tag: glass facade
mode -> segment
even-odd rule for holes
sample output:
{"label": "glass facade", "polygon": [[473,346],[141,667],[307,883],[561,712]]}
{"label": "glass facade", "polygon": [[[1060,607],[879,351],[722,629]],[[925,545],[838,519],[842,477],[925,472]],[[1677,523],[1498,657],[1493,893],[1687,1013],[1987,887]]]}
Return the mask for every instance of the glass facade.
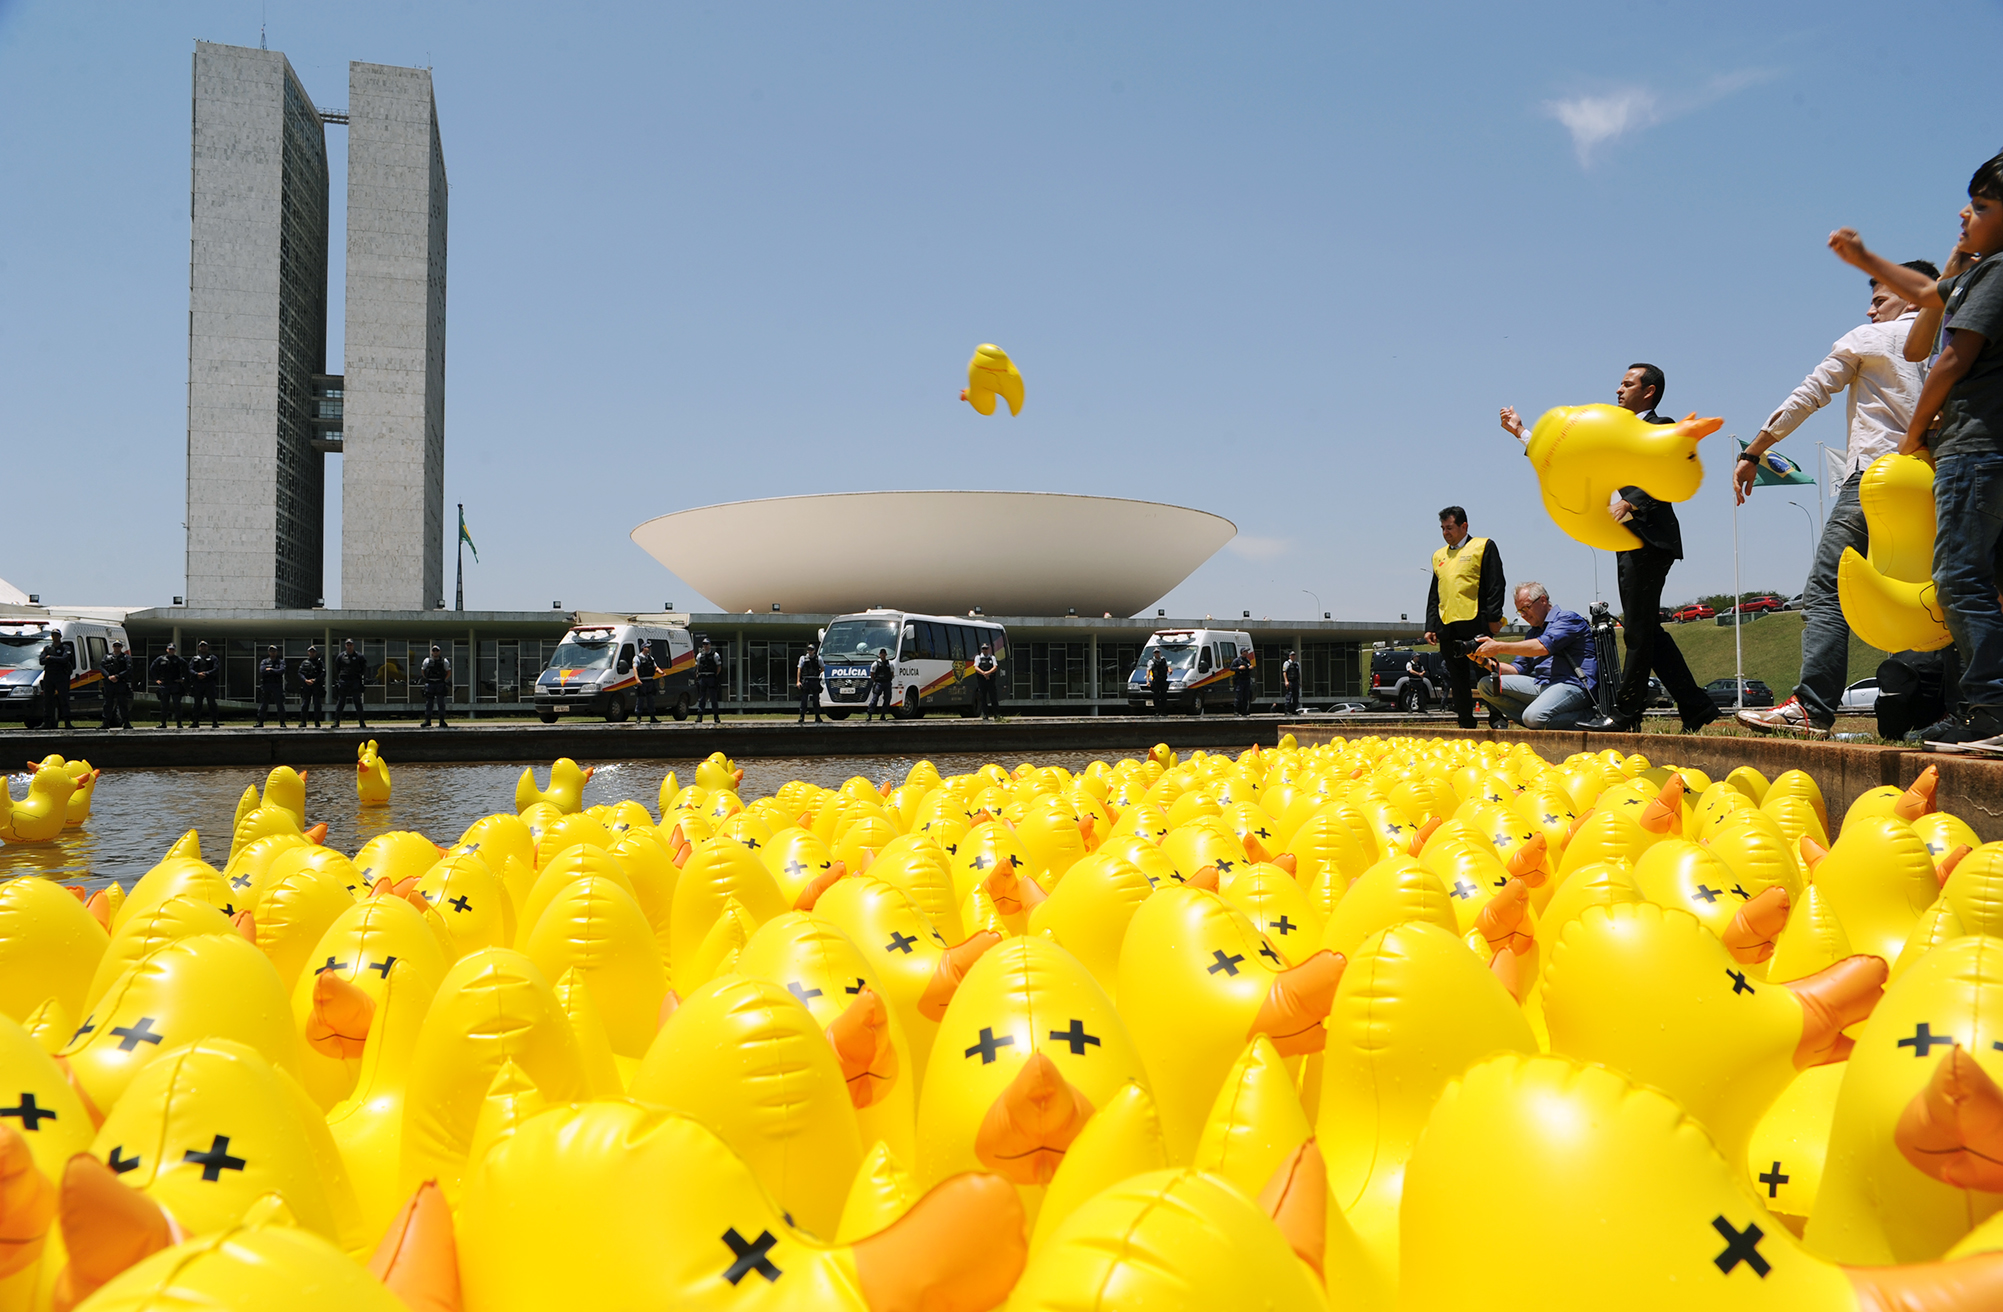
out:
{"label": "glass facade", "polygon": [[318,114],[288,68],[285,88],[280,215],[279,365],[278,370],[275,607],[310,608],[321,600],[323,572],[324,458],[314,445],[317,404],[313,379],[325,369],[329,224],[329,171],[324,129]]}

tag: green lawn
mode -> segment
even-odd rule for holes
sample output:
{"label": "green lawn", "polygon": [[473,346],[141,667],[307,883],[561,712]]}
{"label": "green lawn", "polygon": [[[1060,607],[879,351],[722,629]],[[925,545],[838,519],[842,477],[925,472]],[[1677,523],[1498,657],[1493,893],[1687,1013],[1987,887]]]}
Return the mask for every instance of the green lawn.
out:
{"label": "green lawn", "polygon": [[[1802,616],[1798,611],[1764,615],[1742,627],[1745,676],[1763,681],[1775,692],[1776,702],[1788,698],[1800,675]],[[1734,629],[1708,620],[1665,626],[1680,648],[1699,684],[1730,677],[1734,669]],[[1873,675],[1887,654],[1870,647],[1853,634],[1850,641],[1849,671],[1846,684]]]}

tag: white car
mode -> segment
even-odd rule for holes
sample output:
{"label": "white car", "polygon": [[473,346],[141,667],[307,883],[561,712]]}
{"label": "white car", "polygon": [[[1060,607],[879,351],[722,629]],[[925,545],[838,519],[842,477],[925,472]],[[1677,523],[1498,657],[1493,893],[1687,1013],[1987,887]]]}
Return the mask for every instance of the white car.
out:
{"label": "white car", "polygon": [[1839,707],[1844,712],[1859,713],[1872,713],[1879,695],[1879,683],[1875,676],[1860,680],[1850,685],[1844,690]]}

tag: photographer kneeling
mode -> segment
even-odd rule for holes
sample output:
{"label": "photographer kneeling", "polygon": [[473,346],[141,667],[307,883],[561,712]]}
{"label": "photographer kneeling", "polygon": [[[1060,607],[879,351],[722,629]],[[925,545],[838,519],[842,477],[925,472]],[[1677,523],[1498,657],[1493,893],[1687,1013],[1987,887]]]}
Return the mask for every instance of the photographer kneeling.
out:
{"label": "photographer kneeling", "polygon": [[1530,729],[1575,729],[1599,715],[1593,692],[1597,679],[1596,650],[1589,622],[1579,614],[1555,607],[1542,584],[1527,581],[1514,588],[1516,611],[1530,627],[1524,639],[1517,641],[1482,640],[1474,646],[1469,658],[1485,663],[1501,658],[1515,658],[1492,666],[1493,672],[1478,684],[1476,694],[1497,710]]}

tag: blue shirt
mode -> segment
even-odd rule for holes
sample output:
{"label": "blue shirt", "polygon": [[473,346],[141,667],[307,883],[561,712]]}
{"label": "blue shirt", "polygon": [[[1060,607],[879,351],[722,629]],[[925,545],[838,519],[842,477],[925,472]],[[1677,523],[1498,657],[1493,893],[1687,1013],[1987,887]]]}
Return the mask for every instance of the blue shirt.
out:
{"label": "blue shirt", "polygon": [[1519,674],[1533,678],[1541,688],[1556,684],[1570,684],[1591,693],[1597,681],[1596,650],[1590,626],[1584,617],[1553,605],[1544,624],[1528,629],[1525,640],[1541,641],[1547,648],[1548,656],[1530,658],[1510,658]]}

